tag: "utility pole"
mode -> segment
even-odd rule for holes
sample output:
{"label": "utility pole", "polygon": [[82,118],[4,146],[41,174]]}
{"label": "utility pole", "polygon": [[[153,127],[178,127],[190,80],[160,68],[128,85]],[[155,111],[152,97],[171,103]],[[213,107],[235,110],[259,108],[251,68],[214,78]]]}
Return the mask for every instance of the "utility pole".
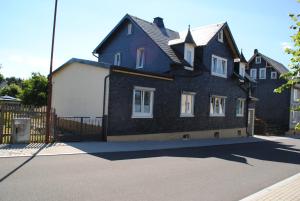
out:
{"label": "utility pole", "polygon": [[57,4],[58,0],[55,0],[54,20],[53,23],[52,41],[51,51],[50,66],[50,70],[48,78],[48,89],[47,104],[46,129],[46,138],[45,142],[48,143],[49,143],[50,133],[51,133],[50,128],[50,123],[51,113],[52,101],[51,103],[52,97],[52,78],[53,60],[54,46],[55,34],[56,22]]}

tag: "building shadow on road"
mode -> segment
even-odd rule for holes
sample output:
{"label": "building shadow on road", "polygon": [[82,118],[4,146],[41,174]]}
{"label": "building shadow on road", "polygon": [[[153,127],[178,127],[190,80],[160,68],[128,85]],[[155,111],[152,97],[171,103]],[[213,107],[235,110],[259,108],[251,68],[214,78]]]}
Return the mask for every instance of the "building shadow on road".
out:
{"label": "building shadow on road", "polygon": [[283,144],[279,142],[269,141],[262,141],[264,142],[246,143],[241,144],[221,145],[205,147],[182,148],[172,149],[153,150],[143,151],[137,151],[117,152],[103,153],[91,154],[93,155],[105,159],[113,161],[122,160],[136,159],[140,159],[158,157],[175,157],[198,158],[210,158],[212,157],[226,160],[245,164],[250,165],[247,160],[247,158],[251,158],[260,160],[278,162],[294,164],[300,164],[300,149],[293,148],[293,145]]}

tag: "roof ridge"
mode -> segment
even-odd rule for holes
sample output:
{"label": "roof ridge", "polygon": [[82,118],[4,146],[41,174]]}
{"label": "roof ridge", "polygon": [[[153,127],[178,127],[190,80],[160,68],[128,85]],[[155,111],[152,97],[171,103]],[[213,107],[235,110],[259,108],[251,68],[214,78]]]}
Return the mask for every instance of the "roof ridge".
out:
{"label": "roof ridge", "polygon": [[[142,21],[150,24],[155,26],[155,23],[147,21],[147,20],[140,18],[136,16],[130,15],[132,14],[126,14],[133,18],[135,18]],[[175,31],[171,29],[165,27],[165,29],[166,29],[173,32],[178,33],[178,31]]]}
{"label": "roof ridge", "polygon": [[211,24],[207,24],[202,26],[196,27],[191,29],[191,31],[196,30],[207,27],[212,26],[218,25],[222,25],[222,26],[228,22],[225,21],[223,22]]}

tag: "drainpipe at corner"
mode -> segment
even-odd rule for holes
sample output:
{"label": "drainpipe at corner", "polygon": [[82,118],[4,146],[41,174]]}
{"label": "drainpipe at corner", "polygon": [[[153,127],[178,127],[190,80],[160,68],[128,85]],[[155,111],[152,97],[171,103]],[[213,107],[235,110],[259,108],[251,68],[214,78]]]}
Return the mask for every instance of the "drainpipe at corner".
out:
{"label": "drainpipe at corner", "polygon": [[[109,74],[105,76],[104,81],[104,88],[103,93],[104,91],[103,98],[103,104],[102,113],[103,111],[102,116],[103,114],[102,119],[102,126],[103,140],[106,141],[107,141],[108,124],[108,117],[109,115],[107,110],[107,115],[105,115],[106,101],[107,82],[109,77],[110,77],[110,72],[109,70]],[[108,109],[109,100],[107,103],[107,107]]]}

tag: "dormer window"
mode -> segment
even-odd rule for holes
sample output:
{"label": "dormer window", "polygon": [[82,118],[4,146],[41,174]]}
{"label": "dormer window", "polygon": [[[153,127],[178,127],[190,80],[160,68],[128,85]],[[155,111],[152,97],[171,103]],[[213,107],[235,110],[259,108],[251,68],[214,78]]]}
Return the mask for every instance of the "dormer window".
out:
{"label": "dormer window", "polygon": [[220,30],[218,33],[218,41],[222,43],[223,43],[223,30]]}
{"label": "dormer window", "polygon": [[120,53],[116,53],[114,56],[114,65],[119,66],[121,65],[121,54]]}
{"label": "dormer window", "polygon": [[194,45],[186,43],[185,46],[184,54],[184,58],[191,66],[191,67],[185,67],[185,69],[192,70],[194,69],[192,68],[190,68],[194,66]]}
{"label": "dormer window", "polygon": [[261,62],[261,56],[256,56],[255,61],[256,64],[260,64]]}
{"label": "dormer window", "polygon": [[142,68],[144,67],[145,59],[145,49],[143,48],[138,48],[137,51],[136,64],[136,68]]}
{"label": "dormer window", "polygon": [[243,77],[245,76],[245,64],[244,63],[240,63],[239,70],[239,74],[242,78]]}
{"label": "dormer window", "polygon": [[127,26],[127,35],[131,35],[132,33],[132,24],[130,22]]}

